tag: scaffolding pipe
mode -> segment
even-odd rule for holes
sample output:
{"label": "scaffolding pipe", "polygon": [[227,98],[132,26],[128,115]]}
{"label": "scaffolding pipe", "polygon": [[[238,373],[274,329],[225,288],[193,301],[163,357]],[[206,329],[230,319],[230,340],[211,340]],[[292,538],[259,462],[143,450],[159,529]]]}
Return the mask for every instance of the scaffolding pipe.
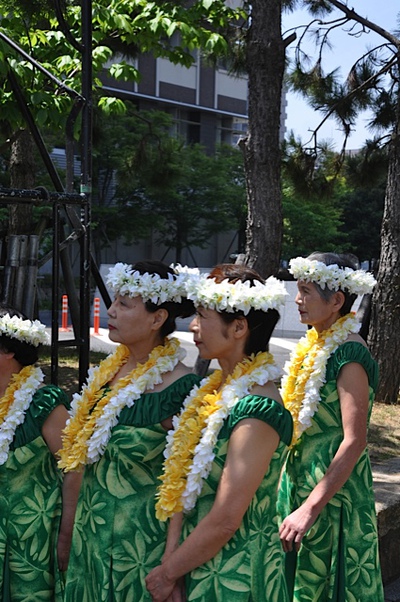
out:
{"label": "scaffolding pipe", "polygon": [[33,319],[35,314],[36,306],[35,302],[36,298],[38,267],[39,239],[38,235],[30,235],[28,245],[28,247],[26,277],[26,287],[30,294],[26,294],[23,299],[22,310],[28,318]]}
{"label": "scaffolding pipe", "polygon": [[82,110],[81,159],[82,174],[81,179],[81,193],[87,195],[89,201],[81,209],[81,220],[87,229],[86,235],[80,239],[81,255],[80,283],[81,317],[81,351],[79,361],[79,380],[81,385],[86,381],[89,362],[90,340],[90,281],[91,265],[90,242],[91,207],[92,179],[92,122],[93,118],[92,93],[92,0],[81,0],[82,20],[82,96],[86,99]]}
{"label": "scaffolding pipe", "polygon": [[12,305],[11,293],[14,289],[19,258],[20,238],[16,235],[10,235],[8,239],[8,254],[5,265],[4,274],[2,296],[2,303],[6,305]]}
{"label": "scaffolding pipe", "polygon": [[26,272],[27,264],[28,242],[28,236],[23,235],[19,235],[19,248],[18,263],[15,276],[15,283],[13,289],[12,302],[12,306],[22,312],[23,298],[26,293]]}

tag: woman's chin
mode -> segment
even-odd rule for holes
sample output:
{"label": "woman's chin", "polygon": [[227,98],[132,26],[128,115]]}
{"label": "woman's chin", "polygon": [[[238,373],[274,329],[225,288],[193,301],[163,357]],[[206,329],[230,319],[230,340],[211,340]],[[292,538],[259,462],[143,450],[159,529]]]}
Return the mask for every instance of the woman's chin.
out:
{"label": "woman's chin", "polygon": [[120,343],[120,341],[118,339],[117,333],[113,330],[109,330],[108,334],[109,340],[116,343]]}

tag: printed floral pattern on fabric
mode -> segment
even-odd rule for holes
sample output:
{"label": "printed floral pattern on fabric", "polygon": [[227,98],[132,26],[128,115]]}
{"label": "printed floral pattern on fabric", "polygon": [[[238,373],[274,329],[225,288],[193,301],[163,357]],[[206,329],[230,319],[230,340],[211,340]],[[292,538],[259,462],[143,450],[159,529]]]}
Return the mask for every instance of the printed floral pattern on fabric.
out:
{"label": "printed floral pattern on fabric", "polygon": [[[171,413],[177,413],[188,392],[199,379],[194,374],[189,374],[159,393],[146,393],[130,408],[125,408],[120,416],[120,423],[113,429],[104,453],[98,461],[86,466],[78,504],[70,562],[67,577],[65,600],[69,602],[125,602],[129,600],[136,602],[150,602],[151,598],[146,589],[144,579],[151,569],[160,564],[165,547],[167,524],[159,522],[155,517],[155,495],[162,467],[166,436],[166,432],[159,423],[166,406],[171,407]],[[149,405],[153,405],[154,413],[159,415],[157,425],[146,422]]]}
{"label": "printed floral pattern on fabric", "polygon": [[22,445],[9,452],[7,461],[0,467],[0,552],[2,560],[0,564],[0,590],[2,594],[2,602],[62,602],[62,582],[57,568],[56,553],[56,545],[61,509],[61,475],[56,466],[56,462],[40,434],[40,427],[52,409],[61,404],[66,405],[67,401],[63,393],[56,387],[50,386],[37,390],[26,414],[25,422],[17,428],[16,438]]}
{"label": "printed floral pattern on fabric", "polygon": [[[378,553],[378,540],[371,469],[367,449],[361,455],[349,479],[322,511],[317,520],[304,539],[297,557],[287,554],[287,571],[289,590],[293,589],[293,602],[383,602],[383,593]],[[310,427],[304,431],[298,443],[290,450],[280,488],[278,507],[282,518],[301,505],[325,473],[343,438],[340,404],[336,386],[338,371],[347,362],[357,361],[366,369],[370,382],[375,384],[376,367],[366,348],[361,343],[349,342],[341,346],[328,361],[327,370],[328,382],[320,389],[321,400]],[[370,410],[374,396],[374,390],[370,385]],[[337,361],[339,355],[342,361]]]}
{"label": "printed floral pattern on fabric", "polygon": [[[268,472],[253,499],[236,534],[213,559],[191,572],[186,578],[187,598],[189,602],[284,602],[288,601],[283,569],[283,551],[279,539],[276,506],[277,486],[281,469],[287,450],[286,446],[282,440],[273,456]],[[227,423],[221,432],[215,448],[215,456],[210,474],[204,482],[202,490],[193,511],[184,517],[183,538],[187,537],[200,521],[210,510],[213,505],[226,458],[229,441],[229,429]],[[249,396],[239,402],[241,408],[236,410],[235,423],[239,420],[239,411],[248,418],[251,406],[258,409],[254,417],[270,422],[275,429],[276,421],[271,421],[275,410],[280,415],[281,429],[286,424],[286,434],[289,443],[291,436],[291,421],[289,413],[271,399]],[[260,400],[264,400],[264,409],[260,410]]]}

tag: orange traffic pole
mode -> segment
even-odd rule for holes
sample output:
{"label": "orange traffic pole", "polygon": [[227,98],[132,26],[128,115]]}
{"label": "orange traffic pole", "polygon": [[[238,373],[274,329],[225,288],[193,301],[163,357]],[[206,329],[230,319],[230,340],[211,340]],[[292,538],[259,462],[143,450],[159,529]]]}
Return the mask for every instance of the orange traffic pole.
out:
{"label": "orange traffic pole", "polygon": [[68,331],[68,296],[63,294],[62,299],[62,325],[60,330],[63,331]]}
{"label": "orange traffic pole", "polygon": [[99,334],[100,318],[100,298],[95,297],[97,298],[94,298],[94,334],[97,335]]}

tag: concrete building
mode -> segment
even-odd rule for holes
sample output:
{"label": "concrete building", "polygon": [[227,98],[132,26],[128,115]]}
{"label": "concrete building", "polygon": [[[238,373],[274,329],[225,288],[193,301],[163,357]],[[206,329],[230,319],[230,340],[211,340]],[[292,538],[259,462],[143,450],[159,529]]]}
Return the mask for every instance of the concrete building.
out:
{"label": "concrete building", "polygon": [[[189,143],[200,143],[211,153],[215,145],[222,142],[236,146],[239,139],[246,134],[248,121],[247,106],[247,75],[232,76],[223,60],[215,68],[206,63],[199,50],[193,52],[194,61],[189,68],[174,64],[163,58],[156,58],[150,54],[140,55],[133,63],[142,76],[140,82],[117,82],[104,74],[102,78],[104,91],[111,95],[131,100],[139,110],[151,110],[164,111],[172,116],[173,126],[171,135],[178,135]],[[167,262],[174,260],[174,250],[169,251],[157,242],[155,237],[127,247],[120,241],[113,243],[102,251],[101,263],[112,263],[116,260],[130,262],[147,257],[162,259]],[[229,261],[230,254],[237,251],[237,238],[234,232],[227,232],[212,236],[208,249],[192,248],[190,253],[185,250],[182,261],[191,265],[210,266],[223,261]],[[283,93],[281,115],[281,140],[285,135],[286,97]],[[57,157],[57,162],[61,166],[63,157]],[[237,0],[229,0],[234,4]]]}

